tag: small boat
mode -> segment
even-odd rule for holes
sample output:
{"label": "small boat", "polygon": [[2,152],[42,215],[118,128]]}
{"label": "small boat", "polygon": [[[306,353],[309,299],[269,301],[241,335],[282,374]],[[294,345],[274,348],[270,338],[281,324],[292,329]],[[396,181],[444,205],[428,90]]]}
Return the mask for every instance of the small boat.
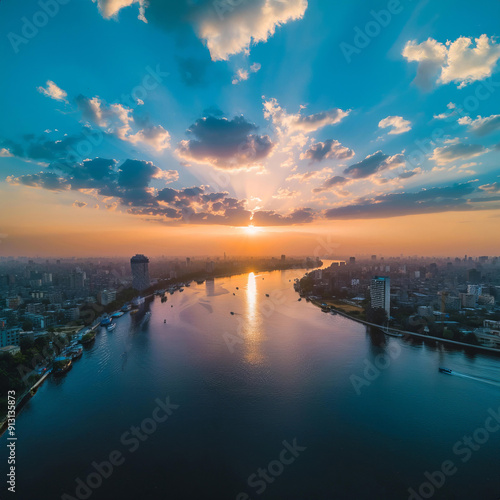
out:
{"label": "small boat", "polygon": [[403,334],[389,329],[388,325],[386,325],[382,330],[384,334],[394,337],[403,337]]}
{"label": "small boat", "polygon": [[171,308],[173,308],[173,305],[171,305]]}
{"label": "small boat", "polygon": [[266,297],[269,297],[271,295],[267,294],[266,293]]}
{"label": "small boat", "polygon": [[134,309],[130,311],[130,315],[133,315],[137,314],[138,310],[139,309]]}
{"label": "small boat", "polygon": [[116,327],[116,323],[112,323],[110,324],[106,327],[107,329],[107,331],[113,331]]}
{"label": "small boat", "polygon": [[72,365],[72,360],[69,358],[60,357],[56,358],[53,364],[52,373],[57,376],[57,375],[61,375],[67,372],[71,369]]}
{"label": "small boat", "polygon": [[151,317],[152,313],[148,311],[149,312],[146,312],[141,321],[140,324],[141,327],[145,327],[148,323]]}
{"label": "small boat", "polygon": [[233,291],[233,296],[235,296],[236,295]]}
{"label": "small boat", "polygon": [[180,287],[179,291],[182,292],[185,290],[181,288]]}
{"label": "small boat", "polygon": [[453,373],[451,369],[440,367],[439,370],[439,372],[447,374],[451,374],[450,375]]}
{"label": "small boat", "polygon": [[121,311],[125,313],[126,312],[130,311],[131,307],[131,305],[129,304],[125,304],[121,309]]}
{"label": "small boat", "polygon": [[230,314],[232,315],[236,314],[235,313],[231,311]]}
{"label": "small boat", "polygon": [[299,301],[303,300],[302,299],[301,296],[298,300]]}
{"label": "small boat", "polygon": [[400,338],[404,336],[402,333],[391,331],[385,331],[384,333],[387,335],[394,337]]}
{"label": "small boat", "polygon": [[164,324],[166,324],[166,319],[164,319]]}
{"label": "small boat", "polygon": [[95,332],[90,332],[86,334],[80,339],[80,343],[83,344],[88,344],[95,340],[95,336],[96,336]]}
{"label": "small boat", "polygon": [[111,315],[111,318],[119,318],[124,315],[124,312],[120,311],[118,312],[116,312]]}
{"label": "small boat", "polygon": [[100,326],[106,326],[110,324],[111,324],[112,319],[107,316],[101,320]]}
{"label": "small boat", "polygon": [[204,283],[204,280],[196,280],[196,283],[200,285]]}
{"label": "small boat", "polygon": [[239,290],[239,287],[236,287],[236,290]]}
{"label": "small boat", "polygon": [[73,360],[77,359],[81,357],[83,353],[83,349],[80,347],[77,347],[70,349],[67,351],[72,360]]}

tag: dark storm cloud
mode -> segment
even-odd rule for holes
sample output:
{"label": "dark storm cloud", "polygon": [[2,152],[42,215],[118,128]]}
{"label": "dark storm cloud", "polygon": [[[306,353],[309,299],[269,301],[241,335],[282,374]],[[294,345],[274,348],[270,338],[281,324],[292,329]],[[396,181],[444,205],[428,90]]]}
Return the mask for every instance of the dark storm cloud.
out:
{"label": "dark storm cloud", "polygon": [[46,135],[36,136],[33,134],[27,134],[23,136],[22,141],[18,142],[8,139],[4,139],[0,138],[0,149],[5,148],[13,155],[17,157],[37,161],[53,161],[63,159],[68,157],[75,146],[80,142],[87,138],[82,132],[81,134],[70,136],[64,136],[59,140],[48,139]]}
{"label": "dark storm cloud", "polygon": [[352,158],[354,155],[354,151],[344,146],[339,142],[335,140],[327,140],[324,142],[319,142],[311,146],[301,157],[301,159],[310,159],[312,163],[315,161],[320,162],[327,159],[332,159],[339,160]]}
{"label": "dark storm cloud", "polygon": [[192,139],[181,141],[178,146],[177,153],[185,160],[209,164],[217,168],[226,169],[233,169],[250,168],[258,164],[270,154],[274,146],[268,135],[257,135],[258,126],[247,121],[243,116],[235,117],[231,120],[214,116],[207,116],[196,121],[186,132]]}
{"label": "dark storm cloud", "polygon": [[401,154],[390,156],[385,154],[381,151],[377,151],[376,153],[368,156],[363,160],[350,166],[344,170],[344,174],[355,179],[364,178],[368,177],[380,171],[391,168],[395,168],[404,165],[404,156]]}
{"label": "dark storm cloud", "polygon": [[[195,186],[176,189],[165,187],[157,191],[150,186],[153,179],[160,180],[165,178],[165,173],[151,162],[129,159],[118,166],[116,161],[111,159],[96,158],[79,163],[57,162],[50,164],[50,171],[16,177],[12,176],[7,178],[8,182],[14,185],[22,185],[56,191],[69,190],[86,192],[91,189],[99,196],[114,198],[133,215],[156,216],[166,222],[175,222],[203,224],[248,225],[251,217],[251,212],[245,209],[246,200],[239,200],[229,196],[228,192],[207,192],[205,186]],[[74,205],[81,208],[83,202]]]}
{"label": "dark storm cloud", "polygon": [[40,172],[42,173],[35,174],[23,175],[16,178],[13,176],[7,178],[8,182],[15,185],[22,185],[41,188],[54,191],[58,191],[70,189],[70,185],[67,180],[54,173],[48,172]]}
{"label": "dark storm cloud", "polygon": [[257,226],[269,226],[288,225],[303,224],[313,222],[315,213],[312,208],[300,208],[295,210],[288,215],[282,215],[274,211],[258,211],[253,213],[252,223]]}
{"label": "dark storm cloud", "polygon": [[467,197],[476,190],[471,183],[439,188],[432,188],[413,193],[398,193],[382,194],[370,199],[362,199],[350,205],[325,210],[325,217],[329,219],[352,219],[385,218],[407,215],[435,213],[442,212],[471,210],[476,208],[468,202]]}
{"label": "dark storm cloud", "polygon": [[350,180],[346,178],[341,176],[333,176],[325,181],[320,187],[312,189],[314,193],[318,193],[329,190],[337,186],[344,184]]}

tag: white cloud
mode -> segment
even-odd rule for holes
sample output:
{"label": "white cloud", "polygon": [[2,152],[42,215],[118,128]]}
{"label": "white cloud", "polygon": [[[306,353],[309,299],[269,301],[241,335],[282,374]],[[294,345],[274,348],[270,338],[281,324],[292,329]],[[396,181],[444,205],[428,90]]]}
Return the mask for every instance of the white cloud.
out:
{"label": "white cloud", "polygon": [[[177,0],[178,6],[169,9],[165,0],[92,0],[97,3],[102,16],[108,19],[117,16],[121,9],[134,5],[139,5],[139,19],[147,22],[149,4],[154,3],[155,9],[151,12],[163,12],[180,26],[187,18],[200,39],[204,41],[210,53],[212,60],[226,60],[231,56],[242,52],[248,53],[252,43],[266,42],[269,38],[273,36],[277,28],[288,22],[302,18],[308,6],[308,0],[263,0],[241,1],[224,0],[220,1],[206,0]],[[157,19],[160,24],[163,20]]]}
{"label": "white cloud", "polygon": [[350,110],[345,111],[338,108],[334,108],[329,110],[306,116],[299,113],[295,114],[288,114],[285,109],[280,106],[276,99],[274,98],[264,102],[264,115],[266,119],[271,119],[273,123],[281,133],[288,133],[292,134],[297,132],[310,133],[329,125],[333,125],[338,123],[344,118],[349,115]]}
{"label": "white cloud", "polygon": [[472,82],[485,79],[491,76],[500,57],[500,45],[483,33],[479,38],[460,37],[452,42],[448,40],[445,45],[431,38],[419,44],[414,41],[410,41],[405,45],[402,55],[409,61],[414,61],[419,63],[416,80],[417,83],[427,87],[432,80],[440,84],[456,83],[460,89]]}
{"label": "white cloud", "polygon": [[454,161],[467,160],[481,155],[489,151],[483,145],[477,145],[461,143],[453,143],[442,147],[435,148],[430,159],[435,161],[438,166],[442,166]]}
{"label": "white cloud", "polygon": [[292,181],[296,180],[302,183],[312,181],[310,180],[324,179],[330,176],[331,173],[333,172],[331,168],[327,167],[320,170],[312,171],[308,171],[301,173],[296,173],[291,175],[286,178],[286,181]]}
{"label": "white cloud", "polygon": [[48,80],[46,83],[47,87],[45,88],[41,86],[37,87],[37,90],[44,95],[58,101],[67,102],[66,97],[67,99],[67,94],[64,90],[59,87],[52,81]]}
{"label": "white cloud", "polygon": [[248,79],[250,75],[250,73],[254,73],[258,72],[261,68],[261,66],[259,63],[255,63],[250,66],[249,70],[245,70],[241,68],[237,70],[237,71],[232,81],[232,84],[237,84],[240,82]]}
{"label": "white cloud", "polygon": [[388,116],[382,120],[378,123],[379,128],[386,128],[390,127],[392,129],[388,133],[391,135],[401,134],[407,132],[411,130],[411,122],[407,120],[400,116]]}
{"label": "white cloud", "polygon": [[108,19],[112,17],[116,17],[121,9],[135,4],[139,4],[139,13],[138,18],[143,21],[147,22],[145,15],[145,8],[147,5],[147,0],[93,0],[93,2],[98,4],[99,9],[103,17]]}
{"label": "white cloud", "polygon": [[249,78],[249,74],[248,71],[242,69],[238,69],[232,81],[233,86],[234,85],[246,80]]}
{"label": "white cloud", "polygon": [[4,148],[0,148],[0,157],[10,157],[14,156],[8,149]]}
{"label": "white cloud", "polygon": [[456,105],[451,102],[447,104],[447,108],[451,111],[447,112],[438,114],[433,116],[434,119],[440,119],[438,120],[444,119],[444,120],[449,118],[453,116],[457,113],[456,109]]}
{"label": "white cloud", "polygon": [[279,188],[276,195],[272,195],[274,199],[286,199],[293,198],[301,194],[297,191],[290,190],[286,188]]}
{"label": "white cloud", "polygon": [[467,125],[470,131],[479,136],[484,136],[488,134],[492,133],[500,129],[500,114],[484,117],[478,116],[474,120],[467,116],[459,118],[458,123],[461,125]]}
{"label": "white cloud", "polygon": [[197,31],[200,38],[205,41],[213,60],[226,60],[232,55],[249,51],[251,43],[266,42],[268,38],[274,35],[276,28],[290,21],[302,18],[308,5],[307,0],[259,0],[252,2],[240,2],[238,6],[228,10],[222,15],[211,15],[202,17],[197,27]]}
{"label": "white cloud", "polygon": [[121,104],[113,104],[109,105],[97,96],[90,98],[80,95],[76,99],[76,103],[82,114],[82,118],[87,122],[96,125],[108,133],[116,136],[122,140],[134,144],[142,144],[151,147],[159,152],[170,147],[170,134],[160,125],[151,125],[148,120],[137,121],[133,116],[133,110]]}
{"label": "white cloud", "polygon": [[166,181],[166,183],[168,183],[176,181],[179,179],[179,175],[178,171],[174,170],[163,170],[159,169],[157,173],[152,177],[156,179],[161,179]]}

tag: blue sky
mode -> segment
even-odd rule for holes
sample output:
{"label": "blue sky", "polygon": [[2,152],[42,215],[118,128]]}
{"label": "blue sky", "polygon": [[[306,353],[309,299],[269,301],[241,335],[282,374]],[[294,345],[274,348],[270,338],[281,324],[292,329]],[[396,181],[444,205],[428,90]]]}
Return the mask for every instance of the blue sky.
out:
{"label": "blue sky", "polygon": [[332,220],[372,218],[374,204],[379,218],[410,214],[499,210],[500,191],[498,162],[500,142],[500,44],[498,28],[499,2],[417,1],[334,2],[318,0],[240,0],[162,2],[158,0],[80,0],[4,1],[0,5],[0,53],[6,78],[0,79],[0,188],[9,204],[23,203],[37,187],[48,202],[72,209],[118,211],[130,217],[170,224],[293,226],[322,223]]}

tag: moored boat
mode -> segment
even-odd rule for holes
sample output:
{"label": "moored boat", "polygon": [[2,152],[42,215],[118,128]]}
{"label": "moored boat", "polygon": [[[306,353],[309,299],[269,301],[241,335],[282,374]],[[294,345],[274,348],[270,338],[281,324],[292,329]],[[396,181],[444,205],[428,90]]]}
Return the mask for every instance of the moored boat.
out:
{"label": "moored boat", "polygon": [[95,336],[96,336],[95,332],[90,332],[86,334],[80,339],[80,343],[83,344],[88,344],[95,340]]}
{"label": "moored boat", "polygon": [[111,319],[110,317],[106,315],[101,321],[100,325],[102,326],[106,326],[110,324],[112,320]]}
{"label": "moored boat", "polygon": [[116,327],[116,323],[112,323],[110,324],[106,327],[107,329],[107,331],[113,331]]}
{"label": "moored boat", "polygon": [[62,375],[70,370],[72,366],[72,360],[69,358],[63,357],[59,357],[54,360],[53,364],[52,373],[57,376],[58,375]]}

